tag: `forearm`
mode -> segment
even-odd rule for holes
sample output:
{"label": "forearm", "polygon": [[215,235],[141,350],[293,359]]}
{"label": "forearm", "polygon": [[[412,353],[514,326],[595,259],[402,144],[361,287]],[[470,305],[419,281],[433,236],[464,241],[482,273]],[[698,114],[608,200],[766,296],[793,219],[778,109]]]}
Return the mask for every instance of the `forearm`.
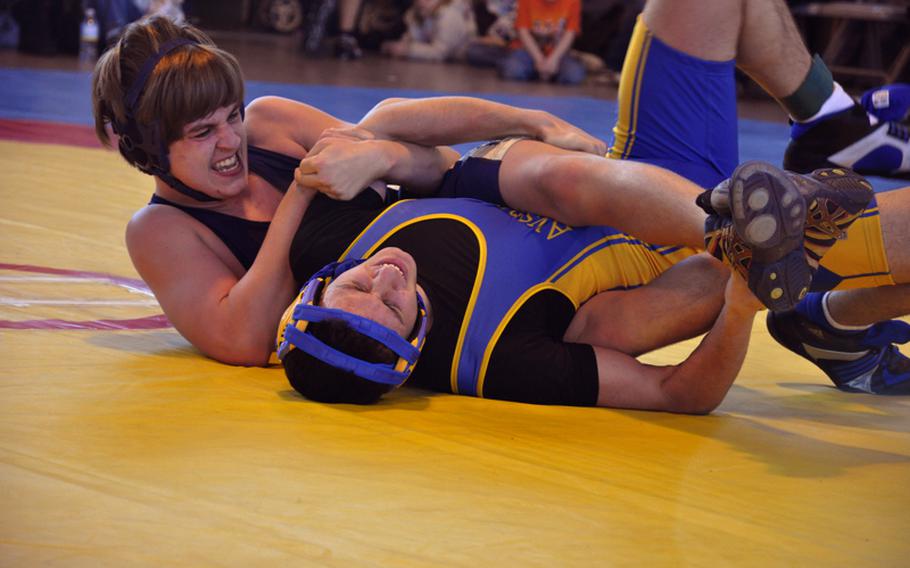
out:
{"label": "forearm", "polygon": [[404,100],[382,103],[369,112],[358,124],[382,138],[401,140],[426,146],[436,146],[492,139],[513,135],[526,136],[537,138],[549,123],[548,114],[541,111],[518,108],[477,98],[452,96],[422,99]]}
{"label": "forearm", "polygon": [[553,58],[558,61],[560,59],[570,50],[576,36],[574,32],[569,31],[562,35],[552,51],[549,57]]}
{"label": "forearm", "polygon": [[755,311],[727,303],[722,310],[713,327],[690,356],[678,366],[668,368],[668,375],[662,380],[661,388],[668,401],[668,410],[686,413],[707,414],[720,404],[741,369],[748,348]]}
{"label": "forearm", "polygon": [[439,186],[445,173],[459,157],[456,151],[446,147],[430,147],[387,140],[370,141],[376,148],[377,162],[382,168],[376,177],[387,183],[394,183],[407,187],[412,193],[425,194],[434,192]]}
{"label": "forearm", "polygon": [[517,35],[524,49],[528,51],[536,65],[543,60],[544,56],[534,37],[528,29],[517,29]]}
{"label": "forearm", "polygon": [[217,332],[218,340],[207,355],[227,363],[249,365],[266,365],[273,350],[278,323],[282,314],[297,292],[297,284],[290,269],[289,260],[290,245],[307,207],[315,194],[313,190],[302,190],[292,185],[279,205],[262,246],[251,267],[228,291],[220,301],[219,311],[226,316]]}

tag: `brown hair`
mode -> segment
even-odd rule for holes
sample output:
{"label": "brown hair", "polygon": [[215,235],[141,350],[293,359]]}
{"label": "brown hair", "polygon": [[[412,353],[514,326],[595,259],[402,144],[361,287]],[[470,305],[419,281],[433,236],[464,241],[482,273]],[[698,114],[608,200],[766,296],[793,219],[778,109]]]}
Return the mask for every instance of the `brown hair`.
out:
{"label": "brown hair", "polygon": [[[337,368],[318,359],[300,349],[292,349],[282,360],[286,376],[294,389],[305,397],[318,402],[335,403],[372,404],[378,401],[382,395],[392,390],[392,385],[374,382]],[[386,346],[377,341],[351,329],[345,322],[337,320],[329,320],[310,324],[306,330],[322,342],[355,358],[368,362],[393,364],[398,360],[398,356]]]}
{"label": "brown hair", "polygon": [[112,145],[107,125],[116,120],[120,124],[126,123],[127,113],[125,98],[142,65],[157,53],[160,45],[172,39],[181,38],[189,39],[197,43],[178,47],[163,57],[149,77],[133,109],[133,117],[140,126],[147,126],[155,120],[159,121],[165,144],[169,144],[182,137],[184,127],[189,123],[204,117],[221,107],[243,103],[244,87],[240,66],[232,55],[218,48],[205,33],[188,24],[177,24],[162,16],[154,16],[131,24],[115,46],[102,55],[95,67],[92,84],[92,95],[96,134],[102,143],[108,146]]}

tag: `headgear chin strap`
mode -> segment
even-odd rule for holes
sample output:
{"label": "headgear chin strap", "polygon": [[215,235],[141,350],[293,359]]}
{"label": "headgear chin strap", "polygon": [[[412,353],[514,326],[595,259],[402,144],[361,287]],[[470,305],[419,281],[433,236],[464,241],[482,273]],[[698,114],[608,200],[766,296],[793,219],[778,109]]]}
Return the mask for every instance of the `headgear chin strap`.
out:
{"label": "headgear chin strap", "polygon": [[182,194],[198,201],[210,202],[219,200],[191,188],[171,174],[167,147],[159,118],[154,119],[148,126],[142,125],[135,118],[138,101],[147,82],[158,63],[169,53],[181,46],[199,44],[194,40],[187,38],[176,38],[161,44],[158,51],[144,62],[127,93],[124,102],[126,114],[126,122],[112,121],[112,128],[119,137],[119,149],[140,171],[160,178]]}
{"label": "headgear chin strap", "polygon": [[[323,268],[304,284],[296,301],[286,310],[279,327],[277,342],[279,359],[283,360],[290,351],[297,348],[327,364],[373,382],[397,386],[403,384],[414,369],[426,339],[428,317],[423,298],[417,293],[418,311],[417,331],[409,342],[395,331],[364,317],[341,310],[321,307],[314,305],[322,290],[330,280],[363,262],[363,258],[333,263]],[[394,352],[399,358],[396,363],[374,363],[361,360],[330,347],[307,331],[308,323],[328,320],[342,321],[349,328],[379,342]]]}

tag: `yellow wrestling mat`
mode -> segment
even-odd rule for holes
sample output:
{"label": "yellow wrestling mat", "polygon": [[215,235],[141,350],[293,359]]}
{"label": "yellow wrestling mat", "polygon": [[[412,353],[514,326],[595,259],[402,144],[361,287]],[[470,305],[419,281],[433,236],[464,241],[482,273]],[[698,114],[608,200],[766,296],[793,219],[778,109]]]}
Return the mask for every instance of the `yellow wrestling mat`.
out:
{"label": "yellow wrestling mat", "polygon": [[[810,364],[778,347],[756,319],[753,345],[740,378],[721,408],[708,418],[586,408],[532,406],[402,389],[373,408],[305,402],[290,389],[280,369],[233,368],[205,359],[169,327],[162,327],[156,303],[137,283],[123,243],[123,229],[131,213],[147,201],[152,184],[111,152],[86,148],[0,141],[0,265],[0,433],[0,566],[467,566],[906,566],[910,557],[910,399],[841,394]],[[675,363],[693,348],[693,342],[649,356],[649,362]]]}

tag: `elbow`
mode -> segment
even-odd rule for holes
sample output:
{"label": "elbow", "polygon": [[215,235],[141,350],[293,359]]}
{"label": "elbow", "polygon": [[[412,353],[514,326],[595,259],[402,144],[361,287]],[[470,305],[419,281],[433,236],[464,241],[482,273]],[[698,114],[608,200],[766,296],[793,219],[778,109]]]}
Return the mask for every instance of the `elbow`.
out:
{"label": "elbow", "polygon": [[673,413],[693,415],[707,415],[712,413],[722,402],[726,394],[726,390],[722,391],[711,389],[703,389],[690,387],[682,391],[676,390],[672,392],[665,391],[665,409]]}
{"label": "elbow", "polygon": [[236,350],[229,353],[206,353],[209,357],[221,363],[234,366],[253,367],[263,367],[268,366],[271,354],[260,351],[237,352]]}
{"label": "elbow", "polygon": [[686,400],[671,400],[667,406],[666,410],[673,413],[702,416],[711,414],[719,405],[721,401],[720,399],[712,399],[701,397],[697,397]]}
{"label": "elbow", "polygon": [[719,405],[721,401],[715,401],[713,402],[702,403],[689,405],[678,413],[700,416],[710,415]]}
{"label": "elbow", "polygon": [[272,341],[266,342],[249,338],[235,337],[226,342],[220,342],[216,345],[206,346],[199,349],[208,357],[226,365],[251,367],[263,367],[269,364],[272,352]]}
{"label": "elbow", "polygon": [[383,100],[376,104],[370,112],[372,112],[387,106],[389,106],[408,100],[408,99],[401,97],[391,97]]}

